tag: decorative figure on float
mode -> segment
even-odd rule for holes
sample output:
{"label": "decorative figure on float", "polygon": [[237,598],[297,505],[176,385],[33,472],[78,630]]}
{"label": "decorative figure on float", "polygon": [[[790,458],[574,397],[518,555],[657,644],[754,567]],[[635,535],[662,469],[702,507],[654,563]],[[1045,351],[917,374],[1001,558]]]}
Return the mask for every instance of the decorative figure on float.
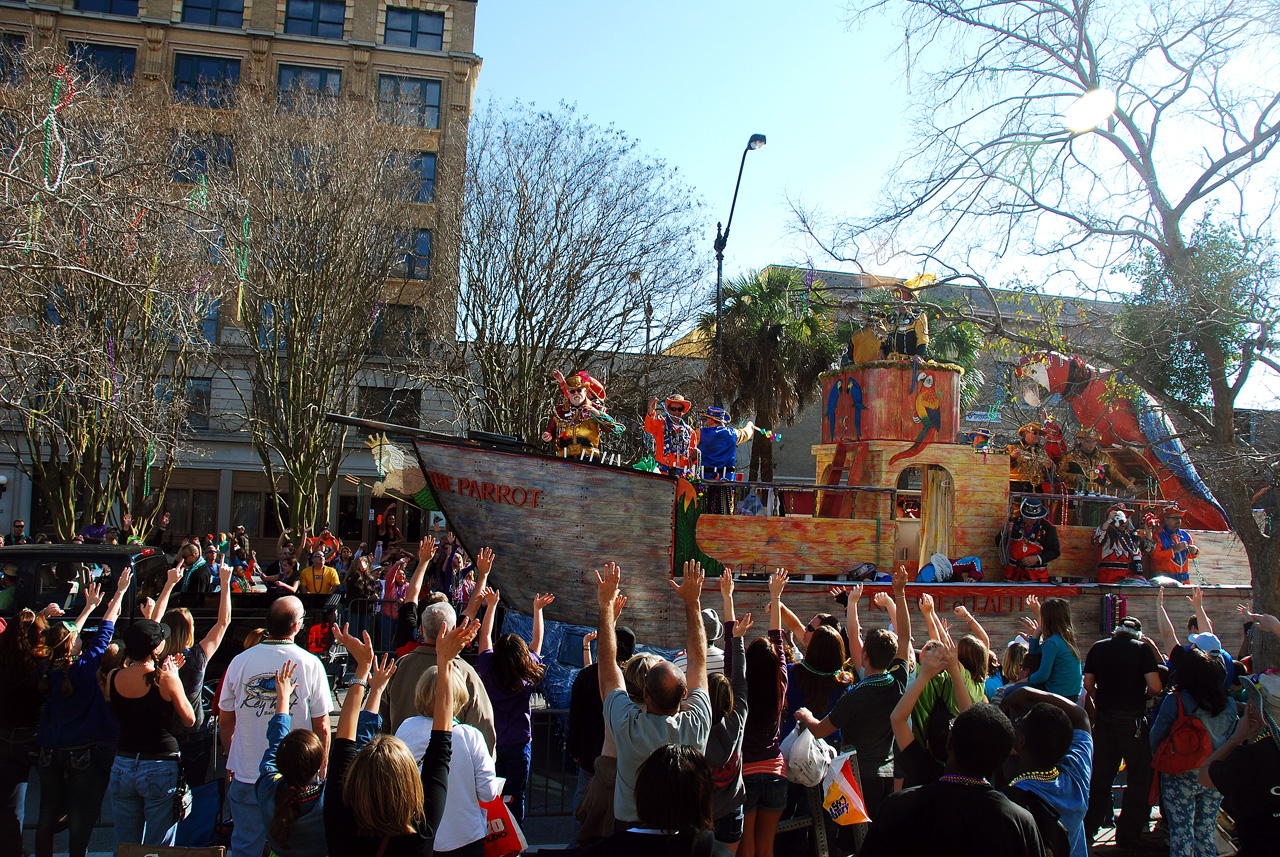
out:
{"label": "decorative figure on float", "polygon": [[1132,494],[1137,490],[1134,485],[1119,469],[1110,455],[1098,447],[1099,433],[1093,428],[1083,428],[1078,431],[1076,448],[1062,459],[1057,468],[1057,474],[1076,494],[1105,494],[1112,485]]}
{"label": "decorative figure on float", "polygon": [[1042,500],[1034,498],[1024,498],[1020,504],[1019,511],[1002,533],[997,536],[997,544],[1003,548],[1006,558],[1005,579],[1011,581],[1049,582],[1048,565],[1060,556],[1060,543],[1056,529],[1047,519],[1048,507]]}
{"label": "decorative figure on float", "polygon": [[845,382],[843,378],[837,378],[833,384],[831,389],[827,396],[826,409],[826,414],[829,432],[828,435],[833,442],[839,437],[836,432],[836,414],[838,409],[840,396]]}
{"label": "decorative figure on float", "polygon": [[926,359],[929,341],[928,318],[916,294],[918,290],[936,282],[936,277],[930,273],[917,276],[892,290],[894,300],[886,314],[887,335],[882,344],[881,352],[884,357],[899,355],[912,358]]}
{"label": "decorative figure on float", "polygon": [[650,401],[645,421],[645,431],[654,437],[654,459],[662,473],[679,476],[688,475],[696,461],[697,450],[693,442],[694,430],[686,421],[692,404],[681,395],[677,394],[667,399],[663,405],[663,416],[657,416],[658,399],[654,398]]}
{"label": "decorative figure on float", "polygon": [[[723,408],[709,407],[703,415],[704,426],[696,431],[694,441],[705,479],[731,480],[735,478],[737,446],[751,439],[755,430],[754,422],[748,420],[741,430],[729,426],[730,415]],[[733,486],[710,486],[707,492],[707,512],[713,514],[732,514]]]}
{"label": "decorative figure on float", "polygon": [[594,459],[603,457],[600,447],[600,437],[602,429],[618,434],[626,428],[608,415],[603,403],[605,392],[604,385],[585,371],[580,371],[567,379],[557,370],[552,373],[561,388],[566,400],[554,406],[552,418],[542,436],[545,442],[555,441],[556,453],[559,457]]}
{"label": "decorative figure on float", "polygon": [[1129,579],[1143,577],[1142,550],[1141,540],[1128,516],[1128,508],[1121,502],[1108,508],[1104,521],[1096,528],[1092,537],[1092,543],[1099,548],[1097,582],[1103,584],[1117,584]]}
{"label": "decorative figure on float", "polygon": [[[910,392],[916,393],[915,404],[915,413],[912,418],[913,422],[921,424],[921,432],[911,447],[893,456],[890,460],[890,464],[917,454],[926,442],[928,435],[940,431],[942,425],[941,412],[941,400],[938,391],[934,389],[934,376],[927,372],[921,372],[913,378]],[[917,393],[917,383],[920,387]]]}
{"label": "decorative figure on float", "polygon": [[1043,428],[1040,423],[1032,422],[1024,425],[1018,429],[1019,443],[1006,446],[1006,451],[1010,459],[1010,490],[1016,492],[1037,493],[1042,491],[1052,469],[1052,463],[1043,445]]}
{"label": "decorative figure on float", "polygon": [[1188,568],[1190,560],[1198,556],[1200,552],[1189,533],[1181,528],[1183,515],[1183,511],[1176,506],[1168,506],[1161,513],[1162,527],[1154,533],[1154,544],[1150,551],[1148,572],[1151,577],[1160,576],[1167,576],[1181,583],[1189,583],[1189,573]]}

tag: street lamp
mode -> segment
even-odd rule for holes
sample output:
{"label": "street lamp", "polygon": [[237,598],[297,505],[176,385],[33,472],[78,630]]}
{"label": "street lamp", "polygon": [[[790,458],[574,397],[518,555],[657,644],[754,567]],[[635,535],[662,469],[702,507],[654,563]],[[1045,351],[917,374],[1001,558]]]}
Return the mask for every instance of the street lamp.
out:
{"label": "street lamp", "polygon": [[747,153],[762,148],[767,142],[764,134],[752,134],[743,152],[734,191],[728,220],[721,232],[721,223],[717,222],[717,234],[714,244],[717,264],[716,285],[716,327],[715,354],[717,367],[715,401],[717,407],[723,407],[722,386],[722,307],[723,303],[722,278],[724,251],[728,240],[737,197]]}

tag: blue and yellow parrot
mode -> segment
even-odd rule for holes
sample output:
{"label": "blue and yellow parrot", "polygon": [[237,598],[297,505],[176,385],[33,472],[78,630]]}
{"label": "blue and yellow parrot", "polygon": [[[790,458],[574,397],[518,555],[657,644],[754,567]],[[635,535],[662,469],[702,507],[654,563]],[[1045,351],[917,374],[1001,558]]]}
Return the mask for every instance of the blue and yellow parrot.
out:
{"label": "blue and yellow parrot", "polygon": [[847,382],[847,388],[852,404],[854,414],[855,430],[857,440],[861,440],[861,412],[866,409],[863,399],[863,394],[860,385],[857,380],[853,378],[849,378]]}

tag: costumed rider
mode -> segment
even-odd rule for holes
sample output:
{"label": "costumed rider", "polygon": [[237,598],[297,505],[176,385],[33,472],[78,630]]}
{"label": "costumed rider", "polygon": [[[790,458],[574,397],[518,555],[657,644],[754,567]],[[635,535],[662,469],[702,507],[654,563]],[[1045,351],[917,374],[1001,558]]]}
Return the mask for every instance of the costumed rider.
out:
{"label": "costumed rider", "polygon": [[697,448],[694,444],[694,430],[686,420],[691,408],[691,403],[681,395],[677,394],[667,399],[663,404],[662,416],[658,416],[657,409],[659,402],[656,397],[650,401],[645,421],[645,431],[654,437],[654,458],[661,473],[679,476],[688,475],[697,460]]}
{"label": "costumed rider", "polygon": [[[695,432],[694,443],[697,449],[704,479],[731,480],[735,478],[737,446],[751,439],[755,430],[754,422],[748,421],[741,430],[729,426],[730,414],[722,408],[712,406],[703,413],[704,426]],[[707,511],[712,514],[732,514],[733,486],[709,486],[707,496]]]}
{"label": "costumed rider", "polygon": [[1032,422],[1024,425],[1018,429],[1019,443],[1006,446],[1006,451],[1010,459],[1010,490],[1014,492],[1039,493],[1044,489],[1044,485],[1053,471],[1053,465],[1043,444],[1043,428],[1040,423]]}
{"label": "costumed rider", "polygon": [[1148,572],[1151,577],[1166,576],[1182,583],[1189,583],[1189,563],[1191,559],[1198,556],[1200,552],[1189,533],[1181,528],[1183,513],[1177,506],[1168,506],[1161,513],[1162,527],[1155,532],[1148,559]]}
{"label": "costumed rider", "polygon": [[557,370],[553,374],[565,397],[565,401],[554,406],[552,418],[542,436],[545,442],[555,441],[558,457],[594,459],[603,457],[600,446],[601,429],[614,433],[621,433],[625,427],[608,415],[603,403],[605,392],[604,384],[585,371],[579,371],[567,379]]}
{"label": "costumed rider", "polygon": [[1132,578],[1143,577],[1142,552],[1142,541],[1128,515],[1128,510],[1124,503],[1112,505],[1107,511],[1104,521],[1096,528],[1092,537],[1092,543],[1099,547],[1098,566],[1098,584],[1116,584]]}
{"label": "costumed rider", "polygon": [[1024,498],[1020,504],[1019,511],[1002,533],[997,536],[997,542],[1003,549],[1006,556],[1005,578],[1009,581],[1049,583],[1048,565],[1060,556],[1059,538],[1055,527],[1047,520],[1048,508],[1042,500],[1034,498]]}
{"label": "costumed rider", "polygon": [[1076,433],[1077,443],[1075,449],[1063,458],[1057,467],[1057,474],[1076,494],[1105,494],[1112,485],[1132,495],[1136,490],[1134,484],[1119,469],[1110,455],[1098,447],[1099,435],[1094,428],[1082,428]]}

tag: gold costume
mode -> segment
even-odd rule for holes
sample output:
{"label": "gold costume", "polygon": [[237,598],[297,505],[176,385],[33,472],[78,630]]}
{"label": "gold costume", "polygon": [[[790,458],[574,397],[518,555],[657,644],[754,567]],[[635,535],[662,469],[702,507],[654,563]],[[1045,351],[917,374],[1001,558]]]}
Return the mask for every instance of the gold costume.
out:
{"label": "gold costume", "polygon": [[1045,482],[1053,469],[1053,465],[1042,445],[1029,446],[1022,442],[1006,446],[1006,453],[1010,455],[1010,482],[1027,482],[1038,490],[1040,485]]}
{"label": "gold costume", "polygon": [[1072,452],[1063,457],[1057,468],[1057,476],[1074,490],[1082,493],[1097,494],[1104,494],[1108,483],[1113,483],[1129,491],[1135,490],[1134,484],[1122,474],[1109,454],[1096,447],[1092,453],[1087,453],[1077,446]]}

